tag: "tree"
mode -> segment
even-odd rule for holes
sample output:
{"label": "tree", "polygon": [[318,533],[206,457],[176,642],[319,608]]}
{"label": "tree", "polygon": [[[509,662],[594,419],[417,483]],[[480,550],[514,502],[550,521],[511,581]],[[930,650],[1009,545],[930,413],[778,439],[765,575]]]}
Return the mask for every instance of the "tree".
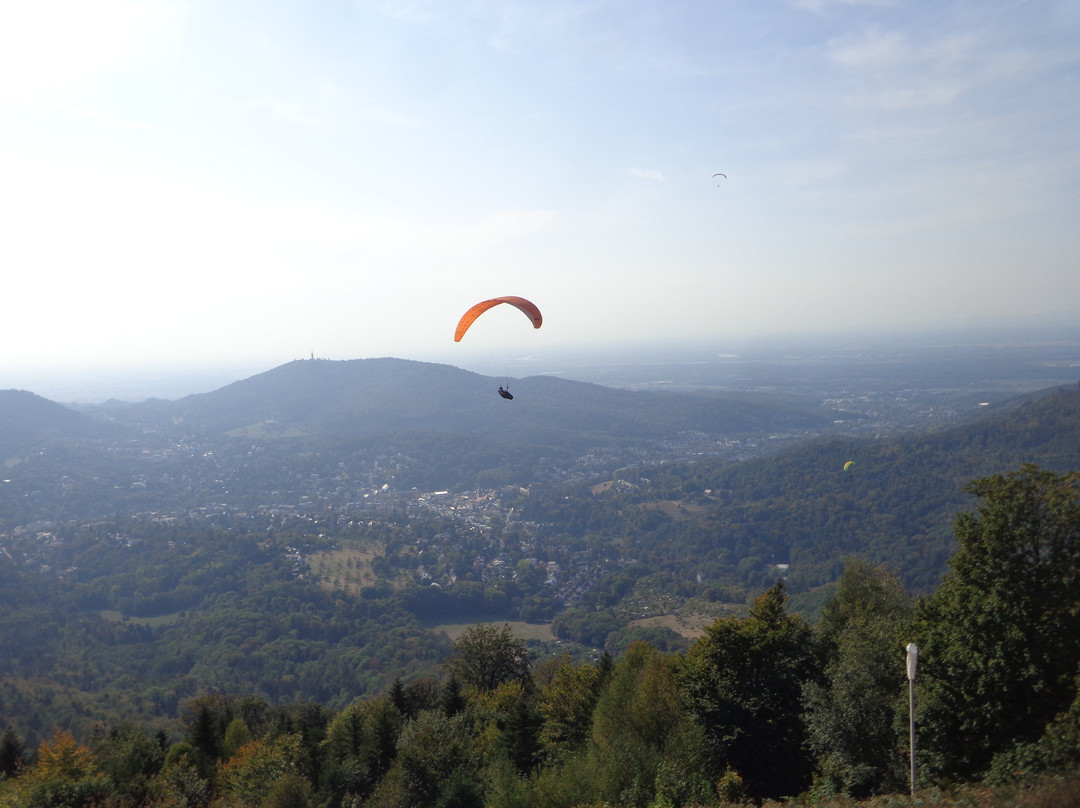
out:
{"label": "tree", "polygon": [[984,780],[988,783],[997,785],[1016,780],[1030,780],[1044,772],[1059,772],[1074,771],[1080,768],[1080,689],[1069,709],[1059,714],[1048,726],[1045,733],[1037,742],[1030,743],[1022,742],[996,756]]}
{"label": "tree", "polygon": [[1080,658],[1080,610],[1076,607],[1080,581],[1080,473],[1059,475],[1027,463],[1020,470],[976,480],[964,489],[982,498],[975,510],[959,515],[953,528],[959,546],[940,589],[918,605],[916,631],[920,653],[919,721],[920,762],[928,774],[967,779],[986,769],[994,755],[1019,742],[1035,742],[1058,712],[1065,710],[1076,696],[1076,674]]}
{"label": "tree", "polygon": [[145,729],[130,721],[126,721],[112,728],[95,742],[93,750],[101,769],[109,780],[113,794],[124,798],[132,804],[141,804],[145,803],[153,779],[161,770],[165,757],[165,749]]}
{"label": "tree", "polygon": [[491,760],[505,759],[512,763],[519,774],[524,776],[530,773],[536,763],[539,744],[538,738],[542,719],[536,700],[519,679],[502,684],[490,692],[478,695],[472,705],[471,716],[477,725],[476,733],[483,739],[480,745],[486,759]]}
{"label": "tree", "polygon": [[463,713],[451,718],[436,710],[427,710],[405,723],[399,738],[396,759],[391,769],[365,804],[377,808],[393,806],[397,808],[464,808],[481,805],[478,764],[472,752],[473,739]]}
{"label": "tree", "polygon": [[223,761],[228,762],[239,749],[247,744],[253,739],[250,730],[242,717],[237,716],[228,724],[224,736],[221,755]]}
{"label": "tree", "polygon": [[[665,655],[646,643],[633,643],[618,662],[594,709],[589,741],[583,756],[588,763],[586,774],[593,799],[620,805],[645,807],[661,796],[657,789],[665,789],[669,795],[687,786],[694,792],[686,802],[705,802],[710,781],[700,775],[705,766],[701,733],[685,710],[675,676],[673,658]],[[699,782],[691,782],[696,774]]]}
{"label": "tree", "polygon": [[847,562],[836,594],[826,605],[816,630],[824,651],[824,681],[808,683],[804,715],[812,748],[818,760],[818,790],[823,793],[839,793],[859,797],[902,788],[908,762],[900,754],[895,724],[898,696],[906,692],[902,652],[904,632],[911,621],[912,603],[899,578],[880,568],[854,558]]}
{"label": "tree", "polygon": [[355,702],[340,713],[328,725],[323,747],[322,787],[334,797],[332,804],[337,805],[348,795],[364,798],[372,791],[391,765],[402,721],[401,714],[388,696],[374,701]]}
{"label": "tree", "polygon": [[785,613],[786,593],[780,581],[754,602],[747,618],[719,618],[693,646],[678,674],[692,714],[701,725],[708,743],[713,775],[718,776],[730,768],[743,780],[750,795],[755,798],[775,798],[798,794],[809,784],[812,764],[807,752],[801,710],[804,686],[814,674],[816,660],[810,628],[799,618]]}
{"label": "tree", "polygon": [[469,628],[452,644],[453,654],[444,664],[450,674],[458,679],[462,685],[484,692],[490,691],[507,682],[518,681],[531,689],[530,669],[532,656],[524,641],[514,635],[508,623],[499,628],[482,624],[478,624]]}
{"label": "tree", "polygon": [[280,735],[271,741],[254,740],[239,749],[228,762],[221,767],[218,777],[218,788],[242,806],[262,806],[271,792],[282,778],[297,776],[301,754],[301,740],[298,734]]}
{"label": "tree", "polygon": [[547,758],[554,760],[579,749],[588,738],[592,723],[593,712],[602,688],[606,681],[598,667],[588,664],[576,665],[566,662],[557,669],[550,683],[541,689],[538,698],[543,720],[540,736],[540,741]]}
{"label": "tree", "polygon": [[217,694],[210,694],[193,699],[187,707],[184,722],[189,730],[187,740],[192,748],[191,759],[203,779],[210,779],[222,754],[222,748],[226,731],[232,717],[232,706],[228,698]]}
{"label": "tree", "polygon": [[168,808],[202,808],[209,802],[211,795],[210,784],[200,776],[193,764],[184,755],[180,755],[171,763],[167,763],[165,767],[150,783],[152,800],[146,804]]}
{"label": "tree", "polygon": [[24,747],[23,742],[13,727],[8,725],[0,737],[0,780],[17,776],[23,764]]}
{"label": "tree", "polygon": [[273,785],[262,803],[260,808],[311,808],[316,804],[310,783],[296,772],[286,772]]}
{"label": "tree", "polygon": [[707,802],[708,779],[701,776],[707,769],[702,732],[685,709],[675,673],[674,658],[665,655],[646,643],[633,643],[614,668],[595,708],[590,744],[590,757],[600,783],[621,785],[617,793],[607,792],[605,798],[633,805],[644,805],[680,790],[690,789],[694,794],[682,794],[687,803]]}
{"label": "tree", "polygon": [[45,808],[78,808],[102,803],[109,791],[109,785],[91,751],[86,747],[77,743],[70,733],[58,730],[51,741],[45,741],[38,747],[36,764],[12,782],[13,788],[3,794],[11,801],[4,804]]}

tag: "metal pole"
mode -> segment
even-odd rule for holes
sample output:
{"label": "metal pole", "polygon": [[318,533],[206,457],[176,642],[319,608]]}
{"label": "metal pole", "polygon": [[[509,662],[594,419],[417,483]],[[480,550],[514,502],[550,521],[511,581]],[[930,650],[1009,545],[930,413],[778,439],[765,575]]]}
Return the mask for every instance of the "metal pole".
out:
{"label": "metal pole", "polygon": [[906,662],[907,676],[909,683],[909,725],[910,747],[910,787],[911,795],[915,796],[917,783],[916,756],[915,711],[915,704],[914,683],[918,654],[918,650],[915,644],[911,643],[906,646],[907,655]]}
{"label": "metal pole", "polygon": [[909,726],[910,748],[910,792],[913,797],[916,792],[916,766],[915,727],[915,720],[914,713],[915,707],[914,684],[914,680],[909,680]]}

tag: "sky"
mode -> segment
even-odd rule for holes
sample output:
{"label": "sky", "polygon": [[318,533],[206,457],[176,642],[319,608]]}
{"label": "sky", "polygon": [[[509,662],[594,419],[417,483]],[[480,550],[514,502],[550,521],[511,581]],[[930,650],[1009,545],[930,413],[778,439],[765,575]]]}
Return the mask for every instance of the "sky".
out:
{"label": "sky", "polygon": [[[1080,5],[1073,0],[414,0],[351,2],[342,0],[39,0],[0,4],[0,273],[2,284],[0,387],[17,386],[23,372],[57,373],[100,366],[242,366],[256,372],[298,358],[347,359],[386,356],[469,365],[483,355],[543,356],[546,351],[687,342],[712,346],[747,337],[1080,311]],[[527,296],[545,313],[539,332],[509,306],[490,310],[458,344],[451,339],[457,319],[473,302],[500,295]]]}

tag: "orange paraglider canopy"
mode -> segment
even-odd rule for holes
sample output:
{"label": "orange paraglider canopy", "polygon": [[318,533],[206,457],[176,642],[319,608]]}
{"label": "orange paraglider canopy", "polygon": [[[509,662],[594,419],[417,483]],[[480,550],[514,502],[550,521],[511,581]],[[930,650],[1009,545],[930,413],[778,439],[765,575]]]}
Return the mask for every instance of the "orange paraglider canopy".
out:
{"label": "orange paraglider canopy", "polygon": [[459,321],[455,331],[454,342],[460,341],[473,322],[483,313],[494,306],[505,303],[515,306],[529,317],[533,324],[533,328],[540,328],[542,324],[542,314],[535,304],[524,298],[515,296],[502,296],[480,302],[468,309]]}

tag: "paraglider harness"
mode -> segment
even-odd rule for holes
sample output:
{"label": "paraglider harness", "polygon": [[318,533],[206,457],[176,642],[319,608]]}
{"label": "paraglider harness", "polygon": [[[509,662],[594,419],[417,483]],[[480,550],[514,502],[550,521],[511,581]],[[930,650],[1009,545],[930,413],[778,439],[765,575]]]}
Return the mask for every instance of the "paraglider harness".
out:
{"label": "paraglider harness", "polygon": [[498,390],[499,395],[505,399],[509,400],[513,400],[513,395],[508,391],[508,384],[506,389],[500,386]]}

